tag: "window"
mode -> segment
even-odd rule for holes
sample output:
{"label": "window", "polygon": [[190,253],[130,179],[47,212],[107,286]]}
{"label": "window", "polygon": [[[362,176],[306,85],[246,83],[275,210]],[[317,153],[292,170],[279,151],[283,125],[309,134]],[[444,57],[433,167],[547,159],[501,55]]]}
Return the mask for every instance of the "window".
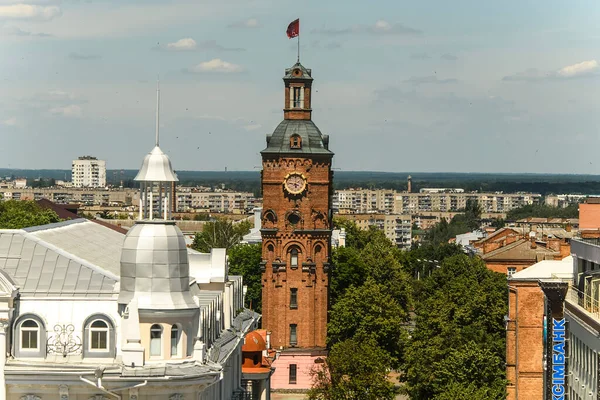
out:
{"label": "window", "polygon": [[181,336],[181,330],[177,324],[176,324],[172,326],[171,331],[171,343],[170,341],[171,347],[171,357],[175,357],[179,355],[179,344]]}
{"label": "window", "polygon": [[111,319],[105,315],[99,314],[95,314],[86,319],[83,326],[83,358],[114,358],[116,355],[116,343],[114,326]]}
{"label": "window", "polygon": [[150,357],[159,357],[162,353],[161,349],[162,345],[162,327],[157,324],[153,324],[150,330]]}
{"label": "window", "polygon": [[290,264],[291,268],[297,268],[298,266],[298,249],[294,247],[290,251]]}
{"label": "window", "polygon": [[89,331],[90,339],[90,351],[107,351],[109,346],[108,340],[109,334],[109,328],[106,322],[99,320],[91,322]]}
{"label": "window", "polygon": [[516,267],[508,267],[507,272],[507,276],[510,277],[515,273],[516,273]]}
{"label": "window", "polygon": [[297,364],[290,364],[289,367],[289,384],[296,384],[297,382]]}
{"label": "window", "polygon": [[295,324],[291,324],[290,327],[290,346],[296,346],[297,344],[297,325]]}
{"label": "window", "polygon": [[296,288],[291,288],[290,291],[290,309],[297,309],[298,307],[297,299],[298,289]]}
{"label": "window", "polygon": [[302,108],[302,88],[300,87],[294,87],[293,90],[293,107],[296,108]]}
{"label": "window", "polygon": [[38,323],[32,319],[28,319],[21,324],[21,350],[30,351],[35,351],[39,350],[39,337],[40,329]]}
{"label": "window", "polygon": [[301,147],[301,143],[302,141],[300,136],[296,134],[295,134],[290,137],[290,147],[294,149],[300,149]]}

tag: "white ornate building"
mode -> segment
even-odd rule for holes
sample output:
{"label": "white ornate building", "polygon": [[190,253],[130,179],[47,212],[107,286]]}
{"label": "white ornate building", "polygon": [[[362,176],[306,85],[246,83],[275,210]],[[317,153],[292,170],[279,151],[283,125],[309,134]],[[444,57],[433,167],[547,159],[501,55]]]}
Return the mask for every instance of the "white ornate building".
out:
{"label": "white ornate building", "polygon": [[[260,315],[243,308],[242,277],[228,275],[227,258],[224,249],[215,249],[208,255],[187,248],[182,233],[168,217],[171,199],[167,190],[156,191],[177,180],[168,157],[158,148],[158,131],[156,146],[146,157],[136,180],[141,183],[140,221],[125,235],[91,221],[80,219],[18,230],[0,230],[0,400],[104,400],[113,399],[148,400],[155,399],[186,400],[241,399],[241,349],[246,333],[256,328]],[[153,209],[153,193],[159,193],[159,210]]]}

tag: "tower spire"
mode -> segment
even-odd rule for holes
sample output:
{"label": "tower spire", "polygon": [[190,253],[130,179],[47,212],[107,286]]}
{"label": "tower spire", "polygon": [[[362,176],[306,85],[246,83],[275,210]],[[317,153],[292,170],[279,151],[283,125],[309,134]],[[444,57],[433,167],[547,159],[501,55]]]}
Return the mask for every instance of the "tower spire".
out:
{"label": "tower spire", "polygon": [[159,81],[159,77],[157,77],[157,95],[156,116],[156,136],[155,145],[159,147],[159,123],[160,103],[160,94]]}

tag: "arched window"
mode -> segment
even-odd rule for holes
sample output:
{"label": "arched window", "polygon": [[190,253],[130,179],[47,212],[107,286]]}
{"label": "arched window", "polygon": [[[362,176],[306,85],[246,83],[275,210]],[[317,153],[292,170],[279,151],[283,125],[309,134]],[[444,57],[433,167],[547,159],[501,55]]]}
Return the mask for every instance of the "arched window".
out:
{"label": "arched window", "polygon": [[180,343],[181,335],[182,331],[178,324],[174,324],[171,329],[170,348],[171,348],[170,353],[171,357],[176,357],[180,356]]}
{"label": "arched window", "polygon": [[295,149],[300,149],[302,146],[302,140],[300,136],[296,134],[295,134],[290,137],[290,148]]}
{"label": "arched window", "polygon": [[162,354],[162,327],[158,324],[153,324],[150,329],[150,357],[160,357]]}
{"label": "arched window", "polygon": [[33,314],[26,314],[16,321],[14,328],[14,357],[33,357],[44,358],[47,352],[46,343],[47,334],[45,326],[41,318]]}
{"label": "arched window", "polygon": [[116,354],[116,343],[114,326],[110,318],[101,314],[96,314],[87,318],[84,324],[84,332],[83,339],[84,343],[83,348],[83,356],[93,358],[114,358]]}
{"label": "arched window", "polygon": [[104,351],[108,350],[109,342],[109,328],[105,321],[99,320],[94,320],[90,325],[89,333],[90,345],[90,351]]}
{"label": "arched window", "polygon": [[38,323],[32,319],[26,319],[21,325],[21,351],[39,351],[40,333],[40,328]]}
{"label": "arched window", "polygon": [[290,267],[293,269],[298,268],[298,255],[299,253],[298,248],[294,247],[293,246],[290,250]]}

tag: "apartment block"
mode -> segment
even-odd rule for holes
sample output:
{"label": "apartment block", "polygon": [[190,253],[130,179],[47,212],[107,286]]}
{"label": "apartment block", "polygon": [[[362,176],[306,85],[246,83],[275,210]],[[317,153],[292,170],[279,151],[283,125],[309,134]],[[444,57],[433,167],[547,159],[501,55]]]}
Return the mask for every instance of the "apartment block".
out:
{"label": "apartment block", "polygon": [[366,230],[373,226],[383,231],[388,239],[399,248],[404,249],[410,249],[411,243],[411,215],[383,214],[344,214],[346,215],[339,215],[344,218],[355,222],[360,229]]}
{"label": "apartment block", "polygon": [[103,160],[99,160],[95,157],[89,156],[83,156],[72,162],[72,181],[74,187],[85,188],[93,188],[106,187],[106,162]]}

